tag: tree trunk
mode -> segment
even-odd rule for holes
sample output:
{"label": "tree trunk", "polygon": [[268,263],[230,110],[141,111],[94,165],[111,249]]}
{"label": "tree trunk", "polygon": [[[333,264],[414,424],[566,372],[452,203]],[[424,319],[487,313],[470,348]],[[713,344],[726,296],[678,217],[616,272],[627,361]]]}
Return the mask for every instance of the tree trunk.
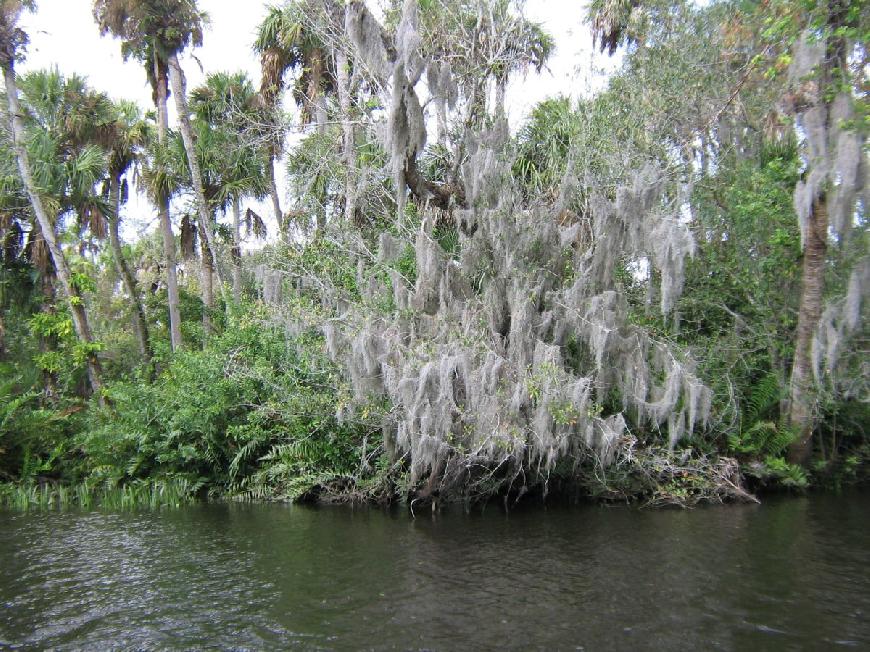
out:
{"label": "tree trunk", "polygon": [[[14,70],[11,63],[3,66],[13,143],[20,173],[39,225],[40,230],[48,248],[65,297],[69,305],[76,334],[81,342],[86,345],[92,345],[94,340],[83,301],[72,283],[71,272],[64,255],[57,242],[52,224],[42,202],[33,179],[28,155],[24,145],[25,135]],[[90,350],[87,355],[87,368],[89,383],[94,394],[101,394],[101,367],[95,352]]]}
{"label": "tree trunk", "polygon": [[[796,435],[788,450],[788,460],[793,463],[805,464],[813,453],[812,438],[815,425],[817,402],[812,361],[812,342],[822,314],[825,285],[825,272],[829,219],[826,193],[821,192],[812,203],[812,209],[807,221],[802,264],[802,285],[790,386],[789,423]],[[827,6],[825,56],[807,96],[817,107],[820,103],[824,109],[826,138],[831,141],[830,131],[843,129],[841,125],[832,123],[831,106],[833,99],[829,94],[843,80],[849,78],[847,41],[841,32],[847,22],[850,3],[846,0],[828,0]],[[809,164],[810,168],[820,163],[811,160]]]}
{"label": "tree trunk", "polygon": [[151,361],[152,355],[147,322],[144,309],[135,279],[124,257],[119,234],[120,218],[120,176],[113,173],[110,183],[110,202],[115,214],[109,218],[109,238],[116,269],[122,280],[132,303],[134,310],[133,325],[141,356],[146,364]]}
{"label": "tree trunk", "polygon": [[203,305],[203,315],[202,319],[203,329],[203,345],[205,345],[209,337],[213,331],[211,317],[214,305],[213,276],[214,276],[213,259],[208,243],[204,235],[204,229],[200,224],[199,228],[201,252],[201,289]]}
{"label": "tree trunk", "polygon": [[313,115],[317,128],[318,132],[322,134],[326,132],[328,119],[326,107],[326,100],[325,93],[322,92],[322,81],[324,73],[325,59],[325,53],[323,49],[319,48],[314,48],[311,54],[310,63],[310,71],[309,82],[307,92],[309,105],[313,107]]}
{"label": "tree trunk", "polygon": [[269,188],[269,192],[277,225],[279,236],[283,235],[284,230],[283,215],[280,205],[280,199],[277,186],[275,173],[276,157],[275,153],[270,148],[268,162],[266,168],[266,172]]}
{"label": "tree trunk", "polygon": [[232,271],[233,295],[233,300],[236,307],[240,306],[241,302],[242,273],[241,264],[241,234],[240,230],[241,216],[241,211],[240,200],[238,196],[234,196],[232,201],[233,219],[233,244],[232,259],[233,267]]}
{"label": "tree trunk", "polygon": [[495,115],[497,116],[504,117],[505,113],[505,100],[507,79],[502,78],[497,78],[495,81]]}
{"label": "tree trunk", "polygon": [[813,204],[813,213],[810,217],[802,265],[802,285],[794,357],[791,376],[789,421],[797,436],[789,448],[788,457],[792,463],[805,463],[812,452],[812,437],[815,419],[815,398],[811,353],[813,337],[821,316],[824,290],[828,221],[826,198],[823,196]]}
{"label": "tree trunk", "polygon": [[170,80],[177,110],[180,129],[195,192],[198,213],[203,232],[211,257],[209,264],[213,269],[217,278],[222,297],[228,305],[226,290],[220,268],[215,257],[218,251],[212,226],[209,206],[205,196],[200,167],[196,154],[195,144],[189,116],[186,95],[184,74],[176,55],[172,54],[168,59]]}
{"label": "tree trunk", "polygon": [[[167,272],[167,288],[171,346],[173,351],[179,350],[182,346],[181,323],[177,274],[177,263],[175,241],[170,217],[169,204],[169,197],[159,197],[157,202],[158,214],[163,243],[165,261]],[[167,105],[168,91],[168,84],[167,73],[165,65],[160,65],[155,57],[155,75],[157,86],[156,92],[158,115],[158,141],[161,145],[165,144],[168,127],[168,109]]]}
{"label": "tree trunk", "polygon": [[350,224],[356,223],[356,177],[354,144],[355,144],[354,128],[351,118],[351,93],[348,69],[348,58],[340,46],[336,53],[337,89],[339,100],[343,137],[343,161],[345,168],[345,199],[344,203],[345,223]]}

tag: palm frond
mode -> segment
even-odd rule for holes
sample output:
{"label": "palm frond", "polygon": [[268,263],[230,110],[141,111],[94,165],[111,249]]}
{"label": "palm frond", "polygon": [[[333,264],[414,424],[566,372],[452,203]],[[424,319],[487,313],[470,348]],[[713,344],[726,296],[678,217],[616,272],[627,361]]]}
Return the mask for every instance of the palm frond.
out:
{"label": "palm frond", "polygon": [[267,228],[262,218],[254,211],[250,208],[248,208],[245,213],[244,222],[245,220],[246,233],[249,237],[252,233],[256,238],[263,239],[267,237]]}

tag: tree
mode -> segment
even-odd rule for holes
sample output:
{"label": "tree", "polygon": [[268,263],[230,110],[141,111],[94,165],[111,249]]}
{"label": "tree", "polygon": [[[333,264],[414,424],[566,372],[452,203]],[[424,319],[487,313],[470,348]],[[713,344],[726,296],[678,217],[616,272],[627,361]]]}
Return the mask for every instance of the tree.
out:
{"label": "tree", "polygon": [[146,143],[148,127],[135,104],[121,101],[113,106],[114,119],[108,126],[106,133],[106,144],[109,149],[109,202],[111,211],[109,215],[109,238],[114,262],[134,309],[134,330],[143,360],[148,363],[152,356],[152,352],[147,321],[137,282],[125,258],[120,237],[121,209],[123,190],[127,187],[125,183],[122,187],[122,179],[130,170]]}
{"label": "tree", "polygon": [[28,208],[29,202],[21,181],[13,149],[10,126],[5,120],[0,122],[0,186],[0,363],[6,362],[9,352],[6,335],[8,326],[7,311],[25,305],[24,297],[30,294],[31,285],[22,281],[30,275],[30,267],[25,244],[25,235],[29,229],[32,218]]}
{"label": "tree", "polygon": [[[818,420],[820,387],[835,367],[839,343],[857,328],[870,265],[863,251],[849,261],[848,247],[854,232],[861,231],[867,201],[857,201],[864,191],[866,127],[858,116],[866,115],[867,11],[863,4],[834,0],[804,3],[781,0],[742,10],[728,27],[735,50],[748,50],[754,55],[729,100],[729,105],[756,70],[766,65],[765,80],[777,96],[762,92],[756,79],[756,96],[768,100],[772,122],[778,122],[780,108],[796,119],[805,167],[795,188],[794,202],[801,233],[801,286],[793,344],[786,420],[795,435],[788,452],[791,462],[806,464],[812,452],[813,433]],[[620,45],[642,42],[668,21],[667,2],[626,2],[622,0],[597,0],[590,5],[590,20],[601,47],[612,52]],[[849,276],[847,295],[831,296],[826,278],[834,269]]]}
{"label": "tree", "polygon": [[291,0],[282,7],[270,7],[269,12],[259,28],[254,48],[261,56],[261,65],[263,73],[261,92],[265,90],[264,97],[270,105],[278,99],[283,88],[283,78],[291,68],[298,72],[293,91],[294,100],[300,109],[300,120],[302,125],[314,123],[321,132],[325,129],[327,120],[326,107],[326,95],[334,90],[335,76],[325,36],[335,34],[334,30],[322,30],[328,20],[339,11],[339,5],[333,0]]}
{"label": "tree", "polygon": [[279,231],[283,231],[284,222],[275,176],[275,164],[283,149],[283,130],[278,117],[280,110],[280,100],[284,86],[284,76],[289,69],[298,64],[296,57],[297,53],[293,45],[297,38],[300,25],[289,13],[288,9],[272,5],[268,7],[267,14],[259,26],[253,50],[261,57],[261,76],[260,95],[267,117],[267,126],[270,133],[267,148],[269,163],[267,170],[270,193],[275,217]]}
{"label": "tree", "polygon": [[[711,393],[696,375],[692,357],[630,320],[621,278],[626,262],[645,258],[662,280],[661,313],[668,314],[682,287],[684,262],[694,248],[689,229],[679,220],[680,180],[648,157],[610,177],[582,161],[560,176],[557,190],[544,196],[520,192],[513,174],[514,148],[499,95],[509,75],[545,62],[547,35],[516,18],[507,2],[407,2],[381,25],[361,1],[348,4],[346,25],[360,66],[386,106],[381,141],[390,160],[400,215],[412,236],[393,225],[379,234],[377,251],[335,234],[359,262],[349,274],[337,275],[334,291],[317,289],[320,296],[334,296],[332,320],[324,329],[331,355],[345,367],[358,402],[389,400],[395,427],[382,429],[387,455],[407,454],[418,499],[472,494],[490,480],[509,492],[514,483],[541,483],[561,458],[569,466],[587,457],[597,466],[608,466],[630,430],[655,438],[666,431],[670,446],[706,423]],[[445,165],[431,166],[441,177],[423,176],[428,122],[416,89],[425,82],[431,98],[456,112]],[[584,218],[592,225],[591,240],[583,240],[582,224],[562,221],[562,194],[575,201],[571,188],[583,183],[596,201]],[[409,189],[414,200],[406,212],[401,201]]]}
{"label": "tree", "polygon": [[[196,137],[197,155],[201,163],[206,197],[212,210],[222,210],[225,214],[231,206],[233,247],[232,254],[233,276],[232,281],[234,305],[239,306],[241,299],[241,201],[246,197],[263,198],[268,192],[267,169],[269,164],[257,138],[257,109],[256,94],[251,83],[243,73],[215,73],[207,78],[205,84],[192,92],[191,106],[195,116],[193,127]],[[262,233],[262,224],[258,216],[249,213],[249,218],[257,222],[257,232]]]}
{"label": "tree", "polygon": [[[192,38],[201,40],[199,14],[190,2],[183,0],[94,0],[93,13],[102,34],[109,33],[122,40],[122,53],[125,58],[133,57],[144,64],[158,116],[158,142],[165,146],[168,127],[168,114],[167,101],[169,92],[168,53],[176,51]],[[164,194],[155,195],[162,234],[166,267],[171,343],[174,351],[182,346],[175,243],[169,209],[169,196]],[[193,34],[186,26],[193,26]]]}
{"label": "tree", "polygon": [[339,6],[333,2],[312,0],[294,0],[282,6],[270,6],[266,16],[259,26],[253,49],[261,55],[261,79],[260,96],[269,115],[272,134],[269,152],[271,160],[270,192],[279,229],[283,229],[283,221],[274,180],[274,165],[283,148],[283,134],[276,118],[279,113],[281,94],[285,86],[284,78],[291,69],[299,72],[293,90],[294,99],[300,110],[300,120],[303,126],[314,122],[322,135],[327,128],[327,94],[334,90],[336,82],[335,68],[322,32],[317,30],[316,26],[323,27]]}
{"label": "tree", "polygon": [[[819,342],[813,342],[821,336],[830,234],[834,234],[842,245],[853,229],[857,198],[863,190],[866,163],[864,126],[856,119],[856,101],[866,103],[866,46],[867,14],[859,5],[840,0],[821,0],[804,13],[799,6],[786,5],[785,21],[801,30],[792,51],[791,77],[799,83],[796,92],[787,99],[805,135],[807,169],[795,189],[795,204],[801,229],[803,253],[801,294],[790,386],[790,423],[796,436],[789,450],[790,460],[805,464],[812,452],[812,436],[816,425],[818,372]],[[857,326],[857,310],[863,291],[864,278],[859,277],[850,293],[858,295],[847,299],[852,316],[844,315],[842,322],[847,328]],[[826,333],[828,339],[839,338],[842,333]]]}
{"label": "tree", "polygon": [[602,52],[606,50],[612,55],[620,45],[636,43],[642,38],[638,31],[638,23],[642,9],[640,0],[593,0],[588,6],[589,20],[592,24],[593,37]]}
{"label": "tree", "polygon": [[0,7],[0,66],[3,70],[14,151],[17,159],[19,171],[38,222],[42,236],[47,245],[65,297],[69,306],[77,336],[84,348],[89,380],[92,391],[99,395],[101,391],[101,366],[97,356],[97,347],[82,297],[72,278],[72,273],[57,240],[52,221],[43,202],[40,190],[35,181],[26,145],[26,135],[22,110],[19,103],[15,65],[22,55],[23,48],[27,42],[27,35],[16,25],[23,9],[33,9],[33,3],[10,0],[4,0]]}
{"label": "tree", "polygon": [[[202,43],[202,25],[207,16],[199,11],[194,0],[95,0],[94,14],[103,31],[109,31],[125,40],[123,47],[125,54],[133,54],[153,67],[152,83],[156,88],[156,102],[158,106],[159,138],[163,143],[167,127],[166,97],[168,90],[165,83],[168,78],[173,90],[179,122],[179,126],[189,165],[200,223],[212,260],[222,294],[226,292],[216,256],[218,250],[203,188],[202,175],[196,156],[187,103],[185,78],[177,55],[191,44],[195,46]],[[164,222],[164,236],[168,241],[169,231]]]}
{"label": "tree", "polygon": [[[467,136],[494,116],[503,119],[504,93],[509,76],[532,67],[540,71],[553,50],[553,40],[541,27],[512,12],[509,1],[501,0],[474,3],[461,0],[439,0],[430,3],[392,2],[384,26],[379,23],[361,0],[354,0],[346,5],[346,32],[355,49],[357,59],[365,70],[372,86],[383,94],[382,100],[389,105],[386,149],[390,157],[400,215],[408,190],[418,203],[434,205],[442,209],[468,206],[468,198],[460,178],[460,168],[466,157]],[[419,162],[427,142],[424,109],[415,88],[424,74],[439,124],[439,146],[451,146],[449,170],[445,179],[429,179],[420,170]],[[458,127],[459,137],[448,144],[448,109],[461,110]],[[487,107],[487,90],[494,89],[495,107]]]}

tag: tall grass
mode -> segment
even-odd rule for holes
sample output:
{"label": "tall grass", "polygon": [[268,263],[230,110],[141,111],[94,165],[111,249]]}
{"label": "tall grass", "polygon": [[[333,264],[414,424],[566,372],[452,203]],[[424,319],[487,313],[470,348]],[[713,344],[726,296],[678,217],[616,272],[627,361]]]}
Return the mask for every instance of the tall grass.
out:
{"label": "tall grass", "polygon": [[22,484],[8,483],[0,484],[0,506],[17,510],[78,508],[89,509],[96,507],[115,510],[176,508],[194,501],[199,487],[186,478],[171,478],[169,479],[137,480],[119,485],[82,483],[71,486],[47,483],[40,484],[32,483]]}

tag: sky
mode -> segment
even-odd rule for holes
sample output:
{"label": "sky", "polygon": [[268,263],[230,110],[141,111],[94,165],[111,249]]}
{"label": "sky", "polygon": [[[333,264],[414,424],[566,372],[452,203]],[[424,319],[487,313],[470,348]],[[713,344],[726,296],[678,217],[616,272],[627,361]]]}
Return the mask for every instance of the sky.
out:
{"label": "sky", "polygon": [[[93,88],[107,92],[113,98],[135,100],[144,108],[152,107],[151,94],[142,65],[134,61],[123,62],[120,52],[120,42],[108,36],[101,37],[92,16],[92,0],[39,0],[37,12],[23,16],[22,25],[31,39],[26,61],[17,68],[20,73],[56,65],[66,75],[76,73],[86,76]],[[606,82],[606,72],[614,69],[619,61],[594,54],[589,28],[582,22],[585,4],[584,0],[527,0],[525,11],[528,19],[541,23],[555,38],[556,50],[546,70],[539,74],[532,72],[522,78],[514,79],[508,88],[506,104],[511,125],[515,130],[533,106],[546,97],[564,94],[576,97],[585,96],[603,87]],[[245,70],[256,86],[259,82],[259,62],[251,47],[257,26],[266,13],[265,3],[260,0],[198,0],[198,6],[209,14],[211,22],[204,35],[204,45],[180,58],[190,90],[200,84],[208,72]],[[127,207],[127,238],[151,229],[156,220],[153,209],[143,200],[133,200]],[[271,212],[262,205],[259,214],[266,215]],[[170,119],[174,121],[174,108],[170,101]],[[289,198],[282,196],[282,205],[289,206]],[[288,98],[288,110],[293,106]]]}
{"label": "sky", "polygon": [[[119,41],[109,36],[101,37],[92,15],[92,0],[38,0],[38,12],[23,17],[22,25],[29,34],[31,40],[25,64],[18,67],[20,72],[57,65],[63,74],[77,73],[87,76],[92,87],[107,92],[111,97],[134,100],[144,107],[152,107],[151,93],[142,65],[135,61],[123,62]],[[211,24],[205,34],[203,47],[191,51],[205,68],[206,73],[229,70],[244,70],[254,80],[259,80],[259,62],[251,48],[256,27],[264,15],[263,3],[255,0],[200,0],[197,4],[211,16]],[[191,90],[205,78],[198,63],[187,53],[181,59]]]}

